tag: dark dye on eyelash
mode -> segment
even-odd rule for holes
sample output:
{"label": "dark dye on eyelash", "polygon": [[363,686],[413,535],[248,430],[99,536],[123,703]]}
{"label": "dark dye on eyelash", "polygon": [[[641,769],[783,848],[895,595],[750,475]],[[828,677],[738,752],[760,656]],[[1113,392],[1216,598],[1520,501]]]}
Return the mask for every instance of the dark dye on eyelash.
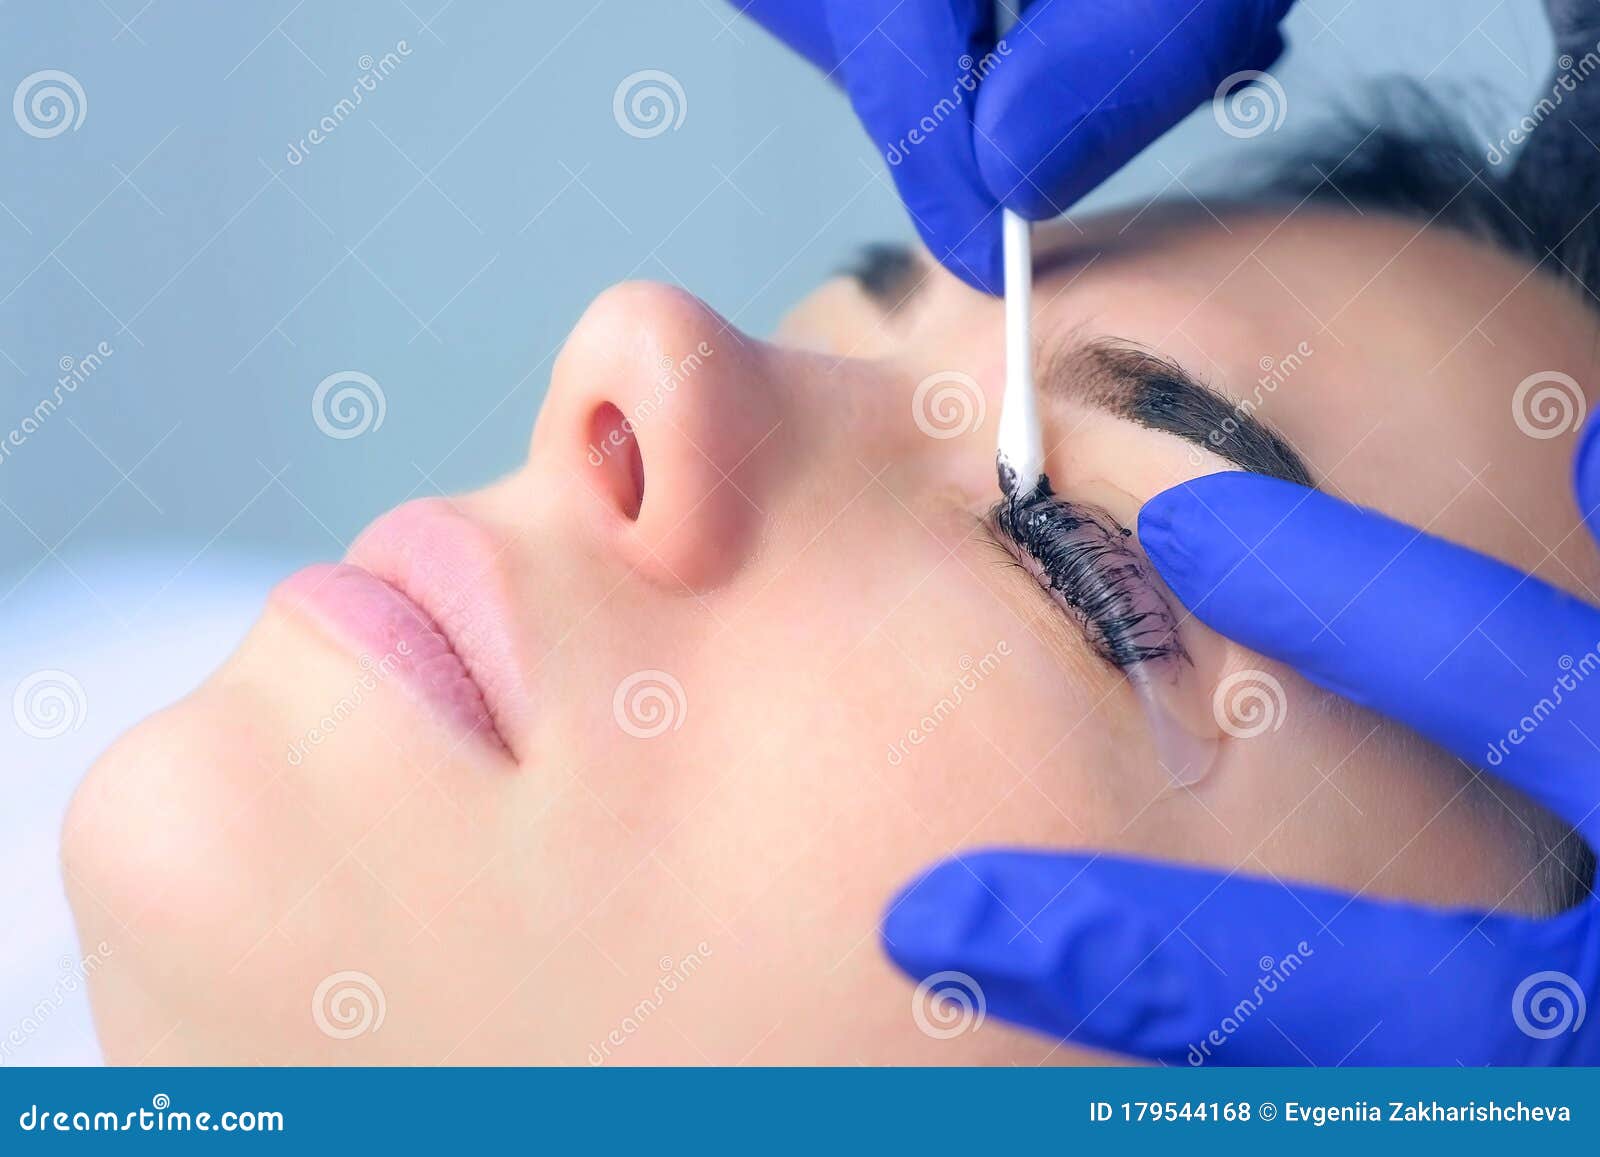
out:
{"label": "dark dye on eyelash", "polygon": [[[997,474],[1001,494],[1007,501],[1015,499],[1019,483],[1017,473],[1003,452],[998,452],[996,458]],[[1049,493],[1048,478],[1042,475],[1038,488]]]}
{"label": "dark dye on eyelash", "polygon": [[1000,535],[1015,548],[1019,561],[1064,609],[1081,623],[1095,652],[1125,675],[1145,714],[1159,763],[1176,787],[1190,788],[1204,780],[1215,763],[1218,747],[1216,734],[1202,735],[1184,724],[1173,709],[1184,698],[1178,691],[1179,667],[1193,664],[1181,644],[1173,612],[1129,542],[1132,533],[1101,509],[1059,500],[1044,476],[1032,490],[1020,494],[1017,479],[1001,461],[1000,480],[1005,496],[990,516]]}
{"label": "dark dye on eyelash", "polygon": [[1095,651],[1110,664],[1125,672],[1138,665],[1166,659],[1187,660],[1170,607],[1158,592],[1144,564],[1128,542],[1132,533],[1099,508],[1064,502],[1055,495],[1046,476],[1028,493],[1018,494],[1015,476],[1001,463],[1001,489],[1006,495],[991,516],[1000,533],[1024,555],[1024,565],[1082,624]]}

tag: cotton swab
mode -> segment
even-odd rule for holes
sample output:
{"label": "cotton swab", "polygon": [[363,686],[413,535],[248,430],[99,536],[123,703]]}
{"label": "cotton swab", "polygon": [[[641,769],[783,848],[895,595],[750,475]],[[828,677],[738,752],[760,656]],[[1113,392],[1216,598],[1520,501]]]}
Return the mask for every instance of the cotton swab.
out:
{"label": "cotton swab", "polygon": [[[1008,209],[1002,209],[1005,329],[1005,378],[998,435],[997,468],[1001,490],[1006,497],[1029,494],[1044,479],[1044,446],[1034,383],[1031,326],[1032,279],[1033,275],[1031,223]],[[1007,0],[995,0],[996,36],[1003,36],[1015,24],[1016,15],[1007,5]]]}

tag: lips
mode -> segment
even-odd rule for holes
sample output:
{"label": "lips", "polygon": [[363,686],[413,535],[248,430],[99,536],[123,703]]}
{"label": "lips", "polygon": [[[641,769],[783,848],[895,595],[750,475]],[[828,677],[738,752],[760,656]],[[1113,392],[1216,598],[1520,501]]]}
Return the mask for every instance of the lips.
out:
{"label": "lips", "polygon": [[439,499],[409,503],[382,517],[358,537],[343,564],[312,566],[284,580],[275,594],[342,642],[362,649],[364,663],[386,677],[391,674],[446,723],[514,756],[512,742],[526,723],[528,698],[515,648],[513,607],[498,545],[490,534]]}

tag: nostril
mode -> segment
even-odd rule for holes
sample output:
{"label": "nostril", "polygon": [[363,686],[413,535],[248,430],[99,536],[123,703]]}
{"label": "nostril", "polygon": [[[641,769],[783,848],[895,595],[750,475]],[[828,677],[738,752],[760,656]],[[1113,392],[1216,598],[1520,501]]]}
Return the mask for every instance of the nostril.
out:
{"label": "nostril", "polygon": [[630,520],[638,520],[644,495],[644,464],[633,426],[618,407],[608,402],[597,407],[590,420],[588,461],[599,473],[603,491],[621,513]]}

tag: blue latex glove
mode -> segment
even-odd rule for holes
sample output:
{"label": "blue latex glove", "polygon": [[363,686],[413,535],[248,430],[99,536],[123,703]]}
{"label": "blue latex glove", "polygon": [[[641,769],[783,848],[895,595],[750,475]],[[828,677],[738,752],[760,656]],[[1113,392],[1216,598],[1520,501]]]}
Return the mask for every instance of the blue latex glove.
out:
{"label": "blue latex glove", "polygon": [[[975,978],[994,1014],[1076,1043],[1177,1064],[1600,1064],[1600,899],[1544,921],[1385,902],[1257,878],[1105,856],[997,851],[967,855],[940,865],[902,893],[884,919],[885,949],[915,979],[952,969]],[[1517,570],[1369,511],[1284,482],[1233,471],[1201,478],[1157,495],[1140,512],[1140,541],[1176,595],[1205,623],[1258,652],[1291,665],[1307,679],[1417,730],[1473,766],[1485,767],[1565,819],[1594,847],[1600,833],[1600,610]],[[1600,426],[1587,430],[1576,471],[1579,501],[1594,531],[1600,503]],[[1296,969],[1263,996],[1256,981],[1293,954]],[[1559,696],[1559,706],[1541,718],[1535,705]],[[1245,998],[1260,1010],[1238,1014]]]}
{"label": "blue latex glove", "polygon": [[870,136],[890,162],[895,184],[928,250],[962,280],[994,294],[1003,290],[999,204],[1037,220],[1060,215],[1215,92],[1218,84],[1237,71],[1267,69],[1284,50],[1277,27],[1294,0],[1031,0],[1005,44],[1006,53],[981,66],[995,46],[993,0],[732,0],[741,8],[842,85]]}

